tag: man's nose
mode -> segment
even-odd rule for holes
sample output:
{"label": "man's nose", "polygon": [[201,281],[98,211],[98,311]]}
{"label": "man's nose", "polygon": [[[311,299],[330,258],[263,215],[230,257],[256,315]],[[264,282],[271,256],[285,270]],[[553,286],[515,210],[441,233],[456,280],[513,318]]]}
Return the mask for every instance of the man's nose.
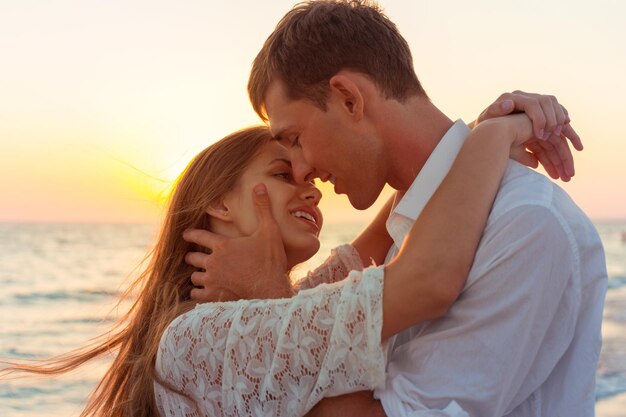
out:
{"label": "man's nose", "polygon": [[308,163],[304,158],[301,151],[291,151],[290,153],[292,168],[292,172],[295,182],[299,184],[303,184],[308,183],[319,177],[316,172]]}

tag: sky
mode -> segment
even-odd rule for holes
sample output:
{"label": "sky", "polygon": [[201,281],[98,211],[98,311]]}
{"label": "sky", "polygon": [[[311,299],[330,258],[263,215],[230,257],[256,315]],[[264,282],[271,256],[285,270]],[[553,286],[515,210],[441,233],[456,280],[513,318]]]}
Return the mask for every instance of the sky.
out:
{"label": "sky", "polygon": [[[214,141],[241,127],[261,123],[248,102],[246,87],[251,62],[279,19],[296,3],[290,0],[189,1],[129,0],[0,0],[0,221],[73,222],[153,222],[159,218],[170,185],[192,156]],[[504,2],[499,0],[451,1],[415,1],[381,0],[380,4],[412,48],[416,72],[432,101],[452,119],[462,118],[468,123],[502,93],[516,89],[554,95],[565,105],[587,149],[576,156],[577,176],[563,186],[593,220],[626,219],[626,130],[625,117],[626,31],[626,2],[617,0]],[[330,188],[323,187],[322,207],[328,222],[366,219],[372,211],[355,213],[344,196],[334,196]]]}

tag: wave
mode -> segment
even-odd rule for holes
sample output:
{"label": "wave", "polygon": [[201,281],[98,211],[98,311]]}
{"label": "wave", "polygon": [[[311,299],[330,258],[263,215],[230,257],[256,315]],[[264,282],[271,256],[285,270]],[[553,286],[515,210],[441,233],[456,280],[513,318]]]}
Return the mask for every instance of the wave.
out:
{"label": "wave", "polygon": [[17,301],[26,303],[42,301],[91,301],[114,297],[120,297],[122,293],[115,291],[100,289],[102,290],[86,290],[64,291],[41,292],[23,293],[14,294],[13,298]]}
{"label": "wave", "polygon": [[91,324],[112,323],[116,321],[112,318],[102,317],[94,317],[92,318],[84,318],[70,319],[60,320],[56,323],[65,324]]}
{"label": "wave", "polygon": [[596,383],[596,400],[606,399],[607,398],[626,392],[626,378],[622,375],[611,373],[613,374],[598,375]]}
{"label": "wave", "polygon": [[609,278],[608,283],[608,290],[621,288],[625,286],[626,286],[626,276],[617,276]]}
{"label": "wave", "polygon": [[14,359],[36,359],[37,355],[32,352],[27,352],[15,347],[11,347],[5,351],[1,351],[1,356],[5,359],[9,358]]}
{"label": "wave", "polygon": [[[82,380],[70,381],[64,380],[63,382],[59,383],[40,385],[28,385],[24,386],[4,384],[0,385],[4,389],[0,389],[0,399],[6,399],[15,404],[16,400],[25,399],[31,400],[37,397],[54,397],[75,389],[84,387],[86,382],[93,384],[98,381],[88,381]],[[20,409],[31,409],[26,407]]]}

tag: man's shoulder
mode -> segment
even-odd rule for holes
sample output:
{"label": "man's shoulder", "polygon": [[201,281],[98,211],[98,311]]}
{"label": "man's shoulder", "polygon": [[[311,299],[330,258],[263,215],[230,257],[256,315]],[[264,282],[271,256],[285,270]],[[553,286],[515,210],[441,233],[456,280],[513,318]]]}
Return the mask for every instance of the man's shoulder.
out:
{"label": "man's shoulder", "polygon": [[544,175],[534,170],[528,168],[514,161],[510,160],[508,164],[492,209],[490,216],[490,221],[496,220],[501,216],[514,209],[522,207],[531,208],[534,206],[544,208],[550,211],[557,213],[561,211],[564,205],[576,205],[569,197],[566,192]]}
{"label": "man's shoulder", "polygon": [[[547,216],[564,228],[568,234],[577,229],[585,228],[585,233],[594,233],[595,228],[590,220],[565,191],[555,183],[544,175],[534,170],[528,168],[514,161],[509,162],[489,217],[489,224],[503,223],[520,221],[527,222],[528,216],[512,215],[520,210],[529,211],[540,213],[542,217]],[[532,222],[526,226],[531,228],[539,223]],[[508,221],[502,222],[503,217]]]}

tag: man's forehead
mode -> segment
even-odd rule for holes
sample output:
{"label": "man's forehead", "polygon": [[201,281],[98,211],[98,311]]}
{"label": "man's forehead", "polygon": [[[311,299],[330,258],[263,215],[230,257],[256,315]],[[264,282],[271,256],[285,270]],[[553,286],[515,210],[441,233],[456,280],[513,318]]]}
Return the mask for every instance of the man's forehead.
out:
{"label": "man's forehead", "polygon": [[282,119],[282,116],[287,109],[286,107],[290,101],[287,97],[283,83],[279,80],[273,80],[270,84],[265,95],[264,107],[265,115],[270,128],[270,133],[277,138],[283,134],[283,133],[288,127]]}
{"label": "man's forehead", "polygon": [[294,120],[287,116],[284,117],[279,114],[275,113],[273,114],[267,113],[268,117],[267,123],[271,134],[273,138],[281,142],[286,140],[288,138],[285,136],[289,135],[294,128]]}
{"label": "man's forehead", "polygon": [[284,148],[288,151],[292,148],[292,143],[283,136],[273,136],[273,140]]}
{"label": "man's forehead", "polygon": [[291,149],[291,145],[289,141],[283,141],[276,139],[275,138],[275,143],[281,147],[288,155]]}

